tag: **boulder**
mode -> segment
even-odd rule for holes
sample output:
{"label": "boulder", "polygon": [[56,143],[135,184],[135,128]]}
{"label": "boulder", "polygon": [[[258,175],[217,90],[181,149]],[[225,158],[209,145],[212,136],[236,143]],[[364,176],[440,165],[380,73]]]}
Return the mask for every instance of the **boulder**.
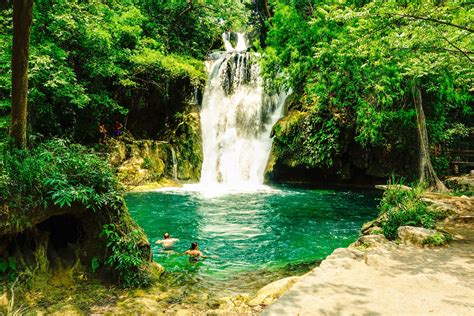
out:
{"label": "boulder", "polygon": [[251,300],[248,304],[249,306],[268,305],[272,303],[278,298],[292,288],[295,283],[299,281],[300,277],[294,276],[296,277],[288,277],[271,283],[265,286],[258,291],[256,297]]}
{"label": "boulder", "polygon": [[388,242],[384,235],[380,234],[376,234],[372,235],[365,235],[360,237],[353,245],[353,246],[358,247],[362,246],[363,247],[376,247],[380,245],[385,244]]}
{"label": "boulder", "polygon": [[418,246],[423,247],[424,243],[424,240],[434,235],[437,231],[433,229],[428,229],[420,227],[406,226],[402,226],[397,229],[398,236],[401,241],[406,244],[412,244]]}
{"label": "boulder", "polygon": [[468,174],[460,176],[450,177],[449,177],[443,181],[449,189],[452,189],[465,194],[472,195],[474,191],[474,170],[473,170]]}
{"label": "boulder", "polygon": [[397,185],[375,185],[376,190],[377,189],[384,190],[392,190],[396,189],[402,191],[409,191],[413,190],[411,187],[403,185],[395,184]]}

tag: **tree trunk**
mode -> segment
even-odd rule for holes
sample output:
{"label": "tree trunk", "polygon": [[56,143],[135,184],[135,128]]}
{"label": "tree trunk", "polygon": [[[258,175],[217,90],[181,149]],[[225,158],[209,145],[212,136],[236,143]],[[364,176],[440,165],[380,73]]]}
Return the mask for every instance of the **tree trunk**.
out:
{"label": "tree trunk", "polygon": [[271,15],[269,7],[268,0],[265,0],[264,2],[266,11],[268,18],[271,18]]}
{"label": "tree trunk", "polygon": [[28,85],[28,70],[29,48],[29,42],[32,19],[32,8],[33,0],[15,0],[13,7],[13,37],[12,60],[12,97],[11,120],[10,134],[14,141],[15,147],[22,148],[26,146],[27,101]]}
{"label": "tree trunk", "polygon": [[417,118],[417,129],[419,141],[419,180],[421,184],[426,184],[430,190],[440,192],[444,192],[448,191],[444,184],[440,181],[435,172],[431,163],[429,151],[429,146],[428,135],[426,125],[426,121],[422,104],[422,97],[421,90],[417,87],[414,84],[412,88]]}

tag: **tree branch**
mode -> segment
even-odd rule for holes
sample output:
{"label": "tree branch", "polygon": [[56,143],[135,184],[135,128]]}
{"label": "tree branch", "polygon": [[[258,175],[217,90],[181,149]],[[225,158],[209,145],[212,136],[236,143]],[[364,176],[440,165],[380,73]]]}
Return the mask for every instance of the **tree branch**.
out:
{"label": "tree branch", "polygon": [[[462,54],[470,61],[472,62],[473,61],[466,52],[462,50],[453,43],[446,37],[441,33],[440,32],[441,37],[453,47]],[[473,52],[468,52],[471,53]]]}
{"label": "tree branch", "polygon": [[189,6],[179,14],[178,13],[178,17],[180,17],[189,12],[196,9],[201,8],[209,10],[216,12],[220,11],[219,10],[209,6],[205,5],[197,5],[195,6],[191,0],[189,3]]}
{"label": "tree branch", "polygon": [[442,24],[450,26],[463,30],[467,31],[471,33],[474,33],[474,30],[467,27],[455,24],[445,21],[427,17],[423,17],[409,14],[395,14],[395,15],[407,18],[422,20],[428,21],[440,24]]}

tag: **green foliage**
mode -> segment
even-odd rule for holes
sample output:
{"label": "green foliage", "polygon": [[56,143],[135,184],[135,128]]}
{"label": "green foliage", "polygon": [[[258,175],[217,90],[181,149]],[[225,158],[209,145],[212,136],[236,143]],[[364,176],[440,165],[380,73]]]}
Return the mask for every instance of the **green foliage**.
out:
{"label": "green foliage", "polygon": [[[220,35],[223,31],[246,24],[247,12],[242,1],[230,0],[189,2],[185,1],[82,1],[36,1],[33,7],[34,22],[31,31],[29,82],[29,121],[34,131],[48,137],[68,137],[80,142],[96,142],[99,122],[109,123],[118,120],[123,121],[128,112],[139,111],[149,104],[159,107],[167,106],[170,94],[174,92],[175,87],[184,83],[200,86],[205,78],[205,70],[202,58],[214,47],[221,45]],[[12,10],[0,10],[0,117],[9,112],[10,104],[11,76],[10,66],[12,33]]]}
{"label": "green foliage", "polygon": [[[409,161],[416,161],[412,155],[415,146],[416,124],[412,93],[414,83],[422,89],[423,100],[432,151],[437,159],[435,165],[440,171],[446,171],[446,161],[450,159],[448,149],[458,146],[468,146],[468,128],[472,119],[472,75],[474,71],[472,60],[472,33],[462,28],[472,25],[473,7],[461,0],[453,1],[347,1],[274,1],[274,12],[264,51],[263,65],[265,76],[271,83],[269,89],[292,88],[295,96],[290,109],[299,110],[306,115],[294,129],[300,129],[305,137],[297,133],[283,140],[277,133],[276,141],[293,146],[296,162],[303,165],[330,166],[338,156],[344,153],[345,139],[357,143],[364,148],[404,157]],[[331,121],[330,127],[323,122]]]}
{"label": "green foliage", "polygon": [[340,150],[342,145],[341,132],[339,122],[328,114],[322,114],[318,112],[307,113],[297,112],[293,112],[286,121],[280,121],[275,127],[276,145],[277,154],[281,157],[293,157],[297,159],[299,164],[302,164],[308,167],[330,167],[333,163],[333,157],[337,155]]}
{"label": "green foliage", "polygon": [[16,261],[13,257],[3,258],[0,257],[0,281],[5,280],[14,281],[17,275],[17,265]]}
{"label": "green foliage", "polygon": [[44,208],[53,206],[62,207],[71,206],[75,203],[80,204],[93,211],[105,206],[115,206],[119,201],[118,184],[111,169],[106,161],[82,146],[59,139],[54,139],[38,145],[32,149],[7,151],[0,167],[0,202],[7,202],[10,208],[30,211],[39,208]]}
{"label": "green foliage", "polygon": [[428,228],[434,228],[437,221],[446,217],[446,214],[442,212],[431,210],[421,198],[424,189],[420,186],[412,188],[408,188],[402,185],[402,180],[398,184],[393,180],[386,191],[385,191],[379,207],[381,219],[381,226],[384,234],[388,239],[393,240],[397,238],[397,231],[400,226],[414,226]]}
{"label": "green foliage", "polygon": [[114,224],[107,224],[103,226],[100,236],[106,239],[108,249],[110,253],[104,263],[111,268],[116,274],[120,283],[125,287],[131,287],[148,286],[151,282],[150,277],[145,268],[146,263],[143,258],[143,251],[137,246],[140,239],[140,232],[137,230],[132,231],[127,234],[122,233],[118,226]]}
{"label": "green foliage", "polygon": [[99,269],[100,265],[100,263],[97,257],[93,257],[91,261],[91,268],[93,273],[94,273]]}
{"label": "green foliage", "polygon": [[440,246],[444,245],[448,242],[452,240],[452,235],[451,235],[447,233],[437,232],[430,236],[429,236],[423,240],[423,244],[426,245]]}
{"label": "green foliage", "polygon": [[143,162],[141,168],[146,169],[150,169],[152,167],[150,158],[147,155],[145,158],[144,156]]}

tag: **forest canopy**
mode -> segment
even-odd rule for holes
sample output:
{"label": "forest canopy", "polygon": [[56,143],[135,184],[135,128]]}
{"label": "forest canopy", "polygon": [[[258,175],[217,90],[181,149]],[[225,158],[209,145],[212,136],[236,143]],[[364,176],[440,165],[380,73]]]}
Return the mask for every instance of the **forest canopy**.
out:
{"label": "forest canopy", "polygon": [[473,54],[473,33],[474,5],[466,1],[351,1],[342,1],[273,1],[273,15],[266,43],[264,67],[267,78],[271,78],[274,87],[293,88],[295,97],[289,109],[295,111],[285,123],[276,126],[276,140],[281,156],[295,157],[292,165],[315,167],[331,167],[346,151],[351,139],[366,150],[382,152],[385,157],[405,156],[401,160],[412,161],[416,150],[416,123],[413,87],[421,89],[431,147],[437,170],[446,174],[449,161],[448,153],[450,149],[468,146],[469,136],[472,132]]}
{"label": "forest canopy", "polygon": [[[160,98],[162,103],[169,101],[170,89],[178,82],[184,81],[197,86],[201,85],[205,79],[203,60],[208,51],[221,45],[220,36],[226,30],[243,27],[248,17],[248,11],[242,2],[233,0],[209,1],[153,1],[149,0],[135,1],[127,0],[105,1],[61,1],[40,0],[34,1],[32,30],[30,43],[29,96],[29,121],[30,131],[48,138],[54,136],[71,137],[78,141],[89,142],[95,139],[99,122],[123,119],[130,110],[143,107],[149,95],[143,91],[154,90],[154,98]],[[0,12],[0,117],[0,129],[5,137],[8,124],[7,116],[11,105],[11,76],[12,10],[8,4]]]}
{"label": "forest canopy", "polygon": [[[472,139],[473,5],[467,1],[411,1],[351,0],[339,1],[277,0],[273,1],[227,0],[180,0],[51,1],[39,0],[34,2],[30,55],[29,84],[29,134],[47,139],[55,136],[68,137],[83,144],[97,141],[97,128],[100,122],[126,121],[128,117],[137,122],[147,113],[154,113],[147,123],[156,127],[139,129],[142,136],[152,137],[167,124],[166,120],[180,110],[177,105],[203,86],[206,78],[203,61],[208,53],[222,48],[221,33],[230,30],[250,31],[252,44],[263,54],[263,71],[272,89],[292,89],[289,115],[275,127],[275,151],[293,167],[341,169],[348,152],[358,150],[377,155],[378,160],[397,161],[398,165],[386,166],[397,172],[413,165],[416,149],[416,113],[414,105],[413,88],[420,89],[427,120],[429,139],[435,167],[440,172],[447,173],[453,149],[469,146]],[[11,1],[0,10],[0,135],[6,137],[10,109],[12,18]],[[368,165],[374,157],[365,157],[359,166]]]}

